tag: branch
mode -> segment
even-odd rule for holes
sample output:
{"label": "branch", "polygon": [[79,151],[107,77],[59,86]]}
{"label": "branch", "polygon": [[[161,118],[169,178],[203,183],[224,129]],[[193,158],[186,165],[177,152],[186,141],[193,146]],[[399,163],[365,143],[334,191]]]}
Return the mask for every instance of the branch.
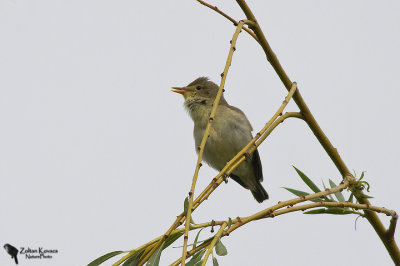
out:
{"label": "branch", "polygon": [[[202,249],[208,246],[211,240],[207,240],[209,241],[206,241],[200,245],[193,249],[187,252],[186,257],[188,258],[190,257]],[[169,265],[172,266],[176,266],[180,264],[181,260],[181,258],[178,259],[171,264]]]}
{"label": "branch", "polygon": [[[339,171],[343,177],[351,173],[340,156],[336,148],[332,144],[320,127],[299,92],[297,90],[293,98],[300,110],[306,122]],[[254,15],[244,0],[236,0],[248,19],[256,23],[256,25],[251,27],[251,28],[258,38],[258,42],[264,50],[268,60],[288,91],[292,83],[287,75],[266,39]],[[376,213],[366,210],[365,212],[365,216],[375,230],[378,235],[385,246],[392,259],[396,265],[400,265],[400,252],[395,241],[388,241],[386,237],[386,230]],[[363,193],[360,189],[358,196],[355,196],[359,202],[363,204],[370,204],[367,198],[362,197]]]}
{"label": "branch", "polygon": [[209,256],[211,253],[213,248],[222,235],[226,226],[227,226],[227,221],[220,226],[220,228],[217,233],[214,237],[212,241],[208,247],[207,251],[203,260],[203,264],[202,262],[201,266],[205,266]]}
{"label": "branch", "polygon": [[202,158],[206,142],[209,136],[210,129],[215,116],[216,111],[222,94],[227,74],[232,61],[233,54],[236,49],[235,47],[236,41],[245,21],[240,21],[238,25],[231,41],[231,45],[225,67],[223,73],[221,74],[222,78],[218,92],[214,101],[210,116],[209,121],[205,130],[200,146],[198,147],[199,151],[195,172],[193,177],[192,184],[189,194],[189,203],[187,211],[185,227],[184,239],[184,243],[182,253],[182,258],[181,265],[184,266],[185,264],[187,248],[188,235],[190,223],[191,214],[193,206],[193,199],[194,191],[197,180],[199,170],[201,166]]}
{"label": "branch", "polygon": [[[234,26],[237,26],[238,24],[238,22],[234,19],[222,11],[216,6],[212,6],[211,4],[206,3],[206,2],[201,0],[197,0],[199,3],[215,11],[220,14],[226,18],[234,24]],[[244,30],[248,33],[258,42],[257,36],[249,29],[247,27],[243,27]]]}
{"label": "branch", "polygon": [[386,232],[386,237],[389,242],[395,241],[394,240],[394,235],[396,227],[396,222],[397,224],[398,216],[396,212],[395,215],[392,215],[392,218],[391,218],[389,227],[387,231]]}

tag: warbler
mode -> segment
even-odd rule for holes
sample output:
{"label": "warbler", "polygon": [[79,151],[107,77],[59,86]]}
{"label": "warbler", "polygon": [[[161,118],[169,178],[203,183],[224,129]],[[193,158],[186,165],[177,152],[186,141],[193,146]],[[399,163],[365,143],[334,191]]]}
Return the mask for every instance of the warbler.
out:
{"label": "warbler", "polygon": [[[245,146],[252,140],[252,126],[243,112],[239,109],[233,106],[229,105],[222,94],[216,112],[204,150],[202,159],[215,169],[219,171],[223,169],[228,161],[229,161]],[[200,77],[195,80],[185,87],[173,87],[172,91],[183,95],[184,99],[184,105],[188,112],[194,123],[194,136],[196,149],[197,153],[207,125],[214,101],[218,92],[219,86],[211,81],[206,77]],[[260,183],[263,179],[262,167],[258,151],[256,150],[251,154],[246,154],[246,160],[239,165],[229,176],[235,181],[245,188],[250,190],[255,199],[260,203],[268,198],[268,194]]]}

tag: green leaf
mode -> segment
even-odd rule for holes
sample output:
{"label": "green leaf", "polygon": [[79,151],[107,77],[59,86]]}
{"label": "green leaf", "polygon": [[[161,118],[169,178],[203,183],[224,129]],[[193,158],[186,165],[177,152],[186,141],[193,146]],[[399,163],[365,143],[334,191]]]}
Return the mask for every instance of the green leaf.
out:
{"label": "green leaf", "polygon": [[177,232],[169,236],[165,241],[163,245],[163,249],[167,248],[170,245],[178,239],[184,234],[184,231],[180,231],[182,232]]}
{"label": "green leaf", "polygon": [[363,198],[375,198],[373,197],[365,194],[361,194],[360,197]]}
{"label": "green leaf", "polygon": [[122,266],[137,266],[139,264],[141,257],[144,252],[144,249],[140,250],[135,253],[122,264]]}
{"label": "green leaf", "polygon": [[297,196],[301,197],[304,196],[309,195],[309,193],[302,191],[297,190],[285,187],[282,187],[285,189]]}
{"label": "green leaf", "polygon": [[201,262],[202,257],[206,251],[205,249],[199,251],[193,255],[191,260],[187,263],[184,265],[189,266],[196,266],[197,263]]}
{"label": "green leaf", "polygon": [[[333,195],[327,195],[328,199],[333,202],[336,202],[332,196]],[[323,186],[326,191],[327,188],[324,183],[322,179]]]}
{"label": "green leaf", "polygon": [[351,193],[348,200],[347,201],[352,203],[353,201],[354,195],[355,194]]}
{"label": "green leaf", "polygon": [[147,266],[158,266],[159,264],[161,253],[163,249],[163,245],[161,245],[152,255],[149,259],[146,265]]}
{"label": "green leaf", "polygon": [[364,175],[365,171],[362,171],[362,173],[359,179],[357,180],[360,181],[364,178]]}
{"label": "green leaf", "polygon": [[88,266],[95,266],[99,265],[109,259],[113,257],[122,253],[125,253],[122,251],[115,251],[108,253],[96,259],[88,264]]}
{"label": "green leaf", "polygon": [[340,215],[353,214],[354,212],[349,210],[345,210],[340,208],[322,208],[320,209],[316,209],[305,212],[303,213],[306,214],[329,214]]}
{"label": "green leaf", "polygon": [[188,209],[189,205],[189,199],[187,196],[184,201],[184,214],[186,217]]}
{"label": "green leaf", "polygon": [[219,266],[219,264],[217,260],[217,258],[213,257],[212,262],[213,260],[213,266]]}
{"label": "green leaf", "polygon": [[215,247],[216,254],[220,256],[224,256],[228,254],[227,250],[226,248],[220,240],[221,239],[219,239],[216,244]]}
{"label": "green leaf", "polygon": [[[336,192],[334,193],[336,198],[337,198],[339,202],[345,202],[345,199],[343,195],[339,190],[338,192]],[[337,187],[337,186],[330,178],[329,181],[331,188]]]}
{"label": "green leaf", "polygon": [[232,220],[229,216],[227,228],[228,230],[231,226],[232,224]]}
{"label": "green leaf", "polygon": [[200,229],[195,238],[193,245],[193,249],[195,249],[197,244],[198,238],[200,234],[200,232],[205,228],[201,228],[203,229]]}
{"label": "green leaf", "polygon": [[360,214],[355,220],[355,232],[357,229],[357,222],[360,217],[362,217]]}
{"label": "green leaf", "polygon": [[[285,189],[297,196],[299,197],[303,197],[304,196],[309,195],[309,193],[302,191],[298,190],[285,187],[282,187]],[[321,200],[321,198],[315,198],[317,199],[312,199],[309,201],[316,202],[320,202]]]}
{"label": "green leaf", "polygon": [[301,171],[294,166],[292,166],[296,171],[300,177],[303,181],[303,182],[307,184],[307,185],[312,191],[316,193],[321,192],[321,191],[313,182],[310,178],[309,178]]}

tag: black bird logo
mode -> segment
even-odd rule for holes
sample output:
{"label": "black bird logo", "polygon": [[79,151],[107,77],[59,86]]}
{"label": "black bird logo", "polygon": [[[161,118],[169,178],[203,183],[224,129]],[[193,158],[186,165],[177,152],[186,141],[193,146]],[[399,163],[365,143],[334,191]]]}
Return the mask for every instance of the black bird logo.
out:
{"label": "black bird logo", "polygon": [[5,243],[4,248],[11,257],[12,258],[14,259],[16,264],[18,264],[18,260],[17,257],[18,253],[18,249],[13,246],[9,244],[6,244]]}

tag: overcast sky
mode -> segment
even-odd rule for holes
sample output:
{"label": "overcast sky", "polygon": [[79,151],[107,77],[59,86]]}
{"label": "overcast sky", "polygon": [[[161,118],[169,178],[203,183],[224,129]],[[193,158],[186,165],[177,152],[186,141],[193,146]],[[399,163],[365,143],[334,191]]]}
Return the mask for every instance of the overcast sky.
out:
{"label": "overcast sky", "polygon": [[[20,254],[20,265],[84,265],[109,251],[133,249],[164,233],[181,211],[192,180],[196,158],[192,133],[193,124],[183,107],[183,96],[169,92],[172,86],[183,86],[200,76],[207,76],[219,83],[229,48],[229,42],[235,29],[225,18],[193,1],[132,1],[0,0],[0,226],[0,246],[9,243],[17,247],[55,249],[60,252],[48,260],[28,259]],[[366,170],[365,179],[371,186],[372,204],[400,211],[399,189],[400,141],[399,115],[400,5],[399,1],[262,1],[248,0],[271,45],[291,79],[297,82],[302,95],[321,126],[340,153],[349,168],[358,175]],[[220,265],[392,265],[391,258],[366,219],[359,219],[354,230],[355,216],[308,216],[298,212],[248,224],[222,240],[228,250],[228,256],[218,258]],[[192,216],[196,222],[247,216],[292,197],[283,187],[307,190],[293,169],[295,165],[321,186],[330,178],[339,184],[341,176],[304,122],[292,119],[281,124],[259,149],[264,171],[264,185],[271,198],[259,205],[249,192],[233,182],[221,185]],[[282,103],[286,91],[256,42],[243,31],[238,39],[232,65],[227,78],[225,97],[229,103],[243,109],[257,132]],[[196,193],[200,192],[218,172],[205,165],[200,172]],[[218,7],[237,19],[244,19],[236,1],[218,1]],[[161,265],[167,265],[180,256],[182,249],[167,249],[162,256]],[[0,265],[14,265],[9,255],[1,251]],[[291,102],[285,111],[297,111],[297,107]],[[384,224],[388,225],[389,217],[380,215]],[[209,233],[204,229],[200,239],[208,238]],[[182,238],[173,245],[182,245]]]}

